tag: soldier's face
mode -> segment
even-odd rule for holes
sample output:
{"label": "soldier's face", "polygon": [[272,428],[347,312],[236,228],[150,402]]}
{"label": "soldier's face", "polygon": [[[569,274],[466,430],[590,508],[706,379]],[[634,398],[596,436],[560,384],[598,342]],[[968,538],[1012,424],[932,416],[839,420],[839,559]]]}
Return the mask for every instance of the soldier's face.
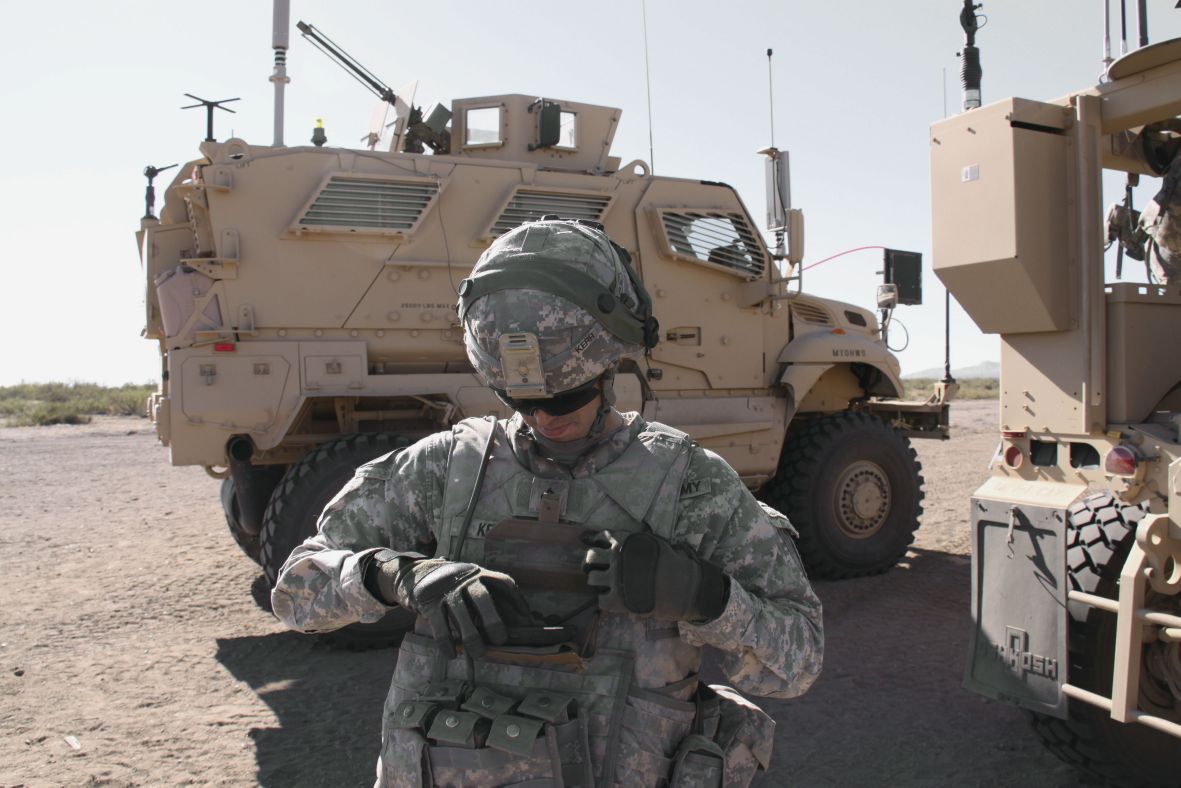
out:
{"label": "soldier's face", "polygon": [[587,436],[593,424],[603,397],[599,395],[582,407],[570,413],[558,416],[551,415],[543,410],[537,410],[531,415],[521,414],[523,420],[533,430],[545,438],[557,442],[575,441]]}

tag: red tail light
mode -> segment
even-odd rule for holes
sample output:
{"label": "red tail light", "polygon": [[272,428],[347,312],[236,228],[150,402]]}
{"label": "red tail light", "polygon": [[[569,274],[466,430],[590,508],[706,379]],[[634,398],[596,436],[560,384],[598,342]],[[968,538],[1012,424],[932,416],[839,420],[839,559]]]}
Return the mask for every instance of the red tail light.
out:
{"label": "red tail light", "polygon": [[1134,476],[1138,466],[1138,457],[1134,450],[1124,445],[1119,445],[1109,451],[1105,460],[1105,471],[1109,474],[1123,476]]}
{"label": "red tail light", "polygon": [[1020,468],[1024,461],[1024,457],[1020,448],[1015,445],[1011,445],[1004,451],[1004,461],[1007,466],[1014,469]]}

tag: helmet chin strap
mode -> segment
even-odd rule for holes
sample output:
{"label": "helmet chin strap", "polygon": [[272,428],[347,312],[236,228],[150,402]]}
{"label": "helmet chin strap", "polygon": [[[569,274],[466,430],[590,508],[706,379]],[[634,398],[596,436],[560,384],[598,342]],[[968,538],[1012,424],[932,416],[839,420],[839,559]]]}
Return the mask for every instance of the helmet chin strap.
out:
{"label": "helmet chin strap", "polygon": [[608,419],[613,410],[616,399],[613,387],[615,367],[603,372],[599,379],[601,392],[601,401],[596,416],[586,436],[572,441],[554,441],[547,439],[536,431],[531,430],[533,439],[548,457],[560,463],[568,465],[573,464],[576,460],[602,442]]}

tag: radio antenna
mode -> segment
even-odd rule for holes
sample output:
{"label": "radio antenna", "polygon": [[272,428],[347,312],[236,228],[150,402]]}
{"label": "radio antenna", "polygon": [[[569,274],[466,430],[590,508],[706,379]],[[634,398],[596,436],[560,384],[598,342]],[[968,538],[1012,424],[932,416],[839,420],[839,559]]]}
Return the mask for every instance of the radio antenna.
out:
{"label": "radio antenna", "polygon": [[220,109],[235,115],[235,111],[224,106],[225,103],[241,100],[238,97],[214,101],[203,99],[190,93],[184,93],[184,95],[196,101],[196,104],[182,106],[181,109],[187,109],[201,107],[206,108],[206,134],[205,141],[210,142],[216,141],[214,135],[213,127],[214,123],[214,109]]}
{"label": "radio antenna", "polygon": [[774,116],[773,101],[772,62],[773,49],[768,48],[766,52],[768,63],[769,108],[770,116],[770,135],[771,147],[774,147]]}
{"label": "radio antenna", "polygon": [[652,109],[650,81],[648,34],[647,30],[646,15],[646,0],[642,0],[641,4],[643,25],[644,45],[645,73],[647,96],[647,103],[649,134],[649,165],[651,173],[655,173],[653,136]]}
{"label": "radio antenna", "polygon": [[981,81],[982,73],[979,50],[975,45],[975,36],[980,27],[980,16],[975,12],[983,6],[970,0],[964,0],[960,16],[960,22],[965,34],[965,44],[961,52],[961,79],[963,90],[963,111],[981,107]]}
{"label": "radio antenna", "polygon": [[285,86],[291,81],[286,72],[286,59],[289,46],[289,22],[290,0],[273,0],[272,47],[274,55],[274,70],[269,80],[274,86],[274,147],[284,147],[284,120]]}

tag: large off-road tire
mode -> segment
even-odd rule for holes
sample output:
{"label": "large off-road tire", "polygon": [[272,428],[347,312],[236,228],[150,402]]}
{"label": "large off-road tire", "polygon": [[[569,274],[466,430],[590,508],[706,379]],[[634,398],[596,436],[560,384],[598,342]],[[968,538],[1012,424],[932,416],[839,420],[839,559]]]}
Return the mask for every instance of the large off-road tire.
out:
{"label": "large off-road tire", "polygon": [[879,419],[863,413],[847,412],[821,417],[789,432],[777,474],[762,490],[762,498],[785,514],[800,533],[798,547],[811,576],[833,579],[879,574],[894,566],[910,544],[922,510],[923,490],[920,464],[907,439]]}
{"label": "large off-road tire", "polygon": [[[324,507],[353,475],[357,467],[380,456],[408,445],[409,441],[403,437],[387,433],[353,435],[320,446],[305,456],[288,470],[272,495],[264,515],[260,543],[260,562],[269,585],[274,586],[280,570],[294,548],[316,533],[317,520]],[[397,643],[413,623],[413,617],[405,611],[396,610],[377,623],[352,625],[325,636],[331,643],[352,648],[380,647]]]}
{"label": "large off-road tire", "polygon": [[[241,526],[241,515],[236,493],[236,487],[232,478],[228,477],[222,481],[220,489],[220,498],[227,525],[236,543],[247,556],[257,564],[261,564],[260,550],[261,552],[260,533],[251,534]],[[284,471],[282,467],[255,469],[262,477],[259,481],[272,491],[281,479]]]}
{"label": "large off-road tire", "polygon": [[[1176,786],[1181,778],[1181,746],[1176,739],[1143,725],[1114,722],[1107,712],[1081,701],[1070,701],[1070,717],[1065,720],[1038,714],[1032,715],[1034,728],[1050,752],[1107,785],[1130,786]],[[1066,535],[1069,588],[1111,598],[1117,597],[1120,570],[1134,541],[1136,526],[1146,511],[1138,506],[1124,506],[1107,493],[1094,493],[1074,505],[1069,512]],[[1116,619],[1113,614],[1074,603],[1070,605],[1069,682],[1109,698],[1111,693]],[[1149,707],[1155,713],[1181,721],[1181,703],[1145,664],[1141,674],[1141,705]]]}

